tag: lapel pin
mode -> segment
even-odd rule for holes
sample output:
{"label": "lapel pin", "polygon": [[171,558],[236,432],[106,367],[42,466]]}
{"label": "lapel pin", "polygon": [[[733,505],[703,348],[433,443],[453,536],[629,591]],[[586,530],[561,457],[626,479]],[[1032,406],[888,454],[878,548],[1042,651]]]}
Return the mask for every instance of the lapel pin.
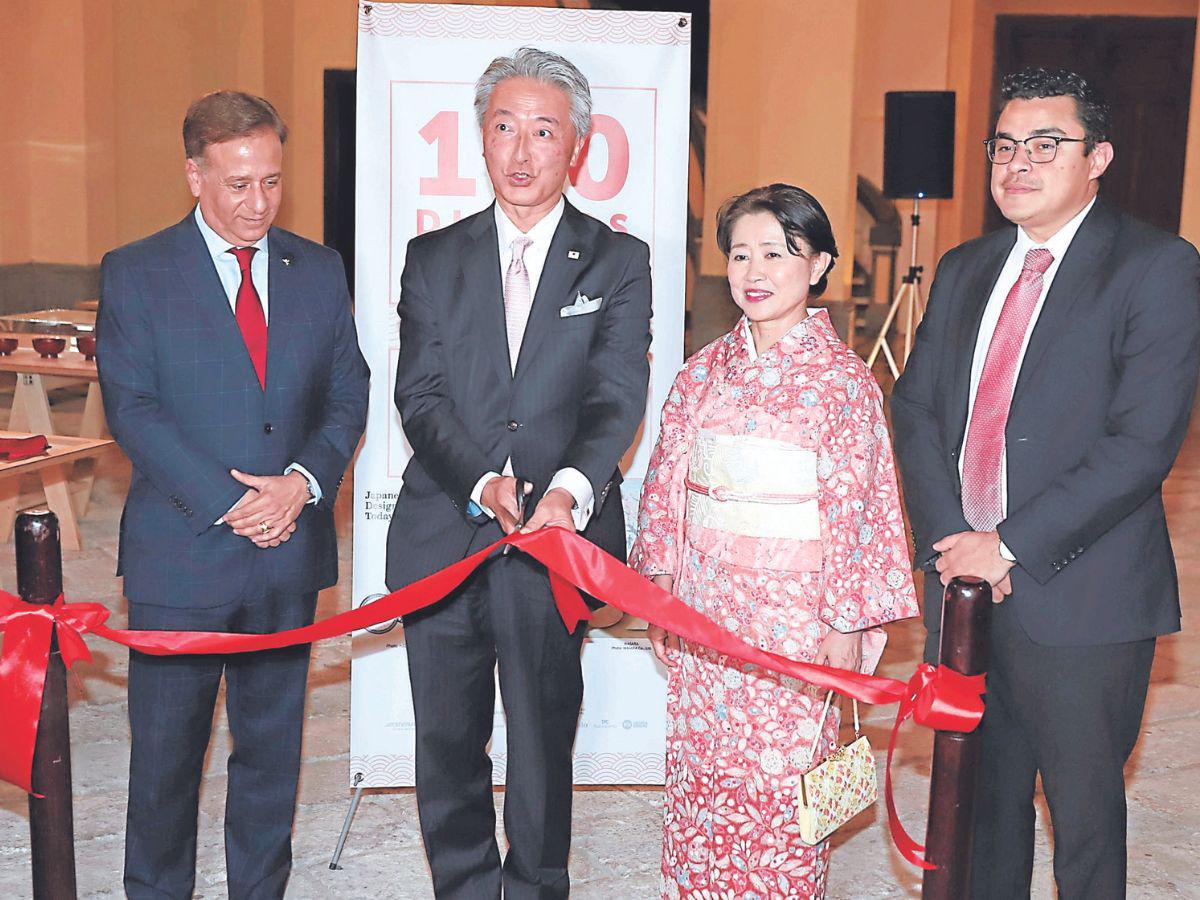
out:
{"label": "lapel pin", "polygon": [[569,250],[567,255],[570,260],[576,260],[580,258],[580,252],[577,250]]}
{"label": "lapel pin", "polygon": [[293,263],[293,258],[291,254],[284,254],[281,258],[281,262],[285,267],[289,267]]}

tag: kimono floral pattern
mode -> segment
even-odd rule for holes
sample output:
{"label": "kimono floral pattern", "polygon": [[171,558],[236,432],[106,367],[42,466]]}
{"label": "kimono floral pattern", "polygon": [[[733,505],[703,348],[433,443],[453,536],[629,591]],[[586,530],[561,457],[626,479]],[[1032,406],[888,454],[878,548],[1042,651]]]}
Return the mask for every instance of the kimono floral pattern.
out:
{"label": "kimono floral pattern", "polygon": [[[883,646],[882,624],[918,614],[892,456],[878,388],[862,361],[838,339],[825,312],[818,310],[761,355],[755,354],[746,321],[690,358],[677,377],[662,410],[660,435],[645,480],[630,565],[644,575],[672,574],[675,592],[684,602],[752,645],[798,660],[812,661],[828,631],[864,631],[864,671],[873,670]],[[800,840],[797,793],[800,776],[837,745],[838,717],[832,709],[817,740],[824,698],[822,690],[690,644],[676,654],[669,674],[662,897],[708,900],[824,897],[829,853],[826,842],[810,847]],[[747,552],[745,535],[714,540],[713,529],[688,522],[688,470],[700,435],[740,437],[810,450],[815,459],[819,543],[773,537]]]}

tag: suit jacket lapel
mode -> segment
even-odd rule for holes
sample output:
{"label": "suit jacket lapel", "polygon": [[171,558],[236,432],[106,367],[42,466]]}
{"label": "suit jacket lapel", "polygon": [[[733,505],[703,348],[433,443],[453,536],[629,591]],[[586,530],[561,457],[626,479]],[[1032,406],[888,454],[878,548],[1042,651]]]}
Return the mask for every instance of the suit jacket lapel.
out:
{"label": "suit jacket lapel", "polygon": [[[300,316],[301,293],[305,278],[304,266],[305,260],[287,234],[273,227],[268,234],[268,338],[266,376],[267,391],[282,384],[295,383],[288,372],[294,359],[287,348],[298,346],[293,338]],[[287,266],[282,262],[285,256],[291,261]]]}
{"label": "suit jacket lapel", "polygon": [[190,213],[179,225],[176,237],[179,251],[175,256],[175,262],[185,283],[202,312],[208,319],[223,343],[231,344],[240,350],[245,357],[248,376],[256,379],[242,336],[223,286],[217,273],[207,246],[193,217]]}
{"label": "suit jacket lapel", "polygon": [[1062,333],[1070,321],[1073,307],[1089,294],[1084,289],[1100,272],[1102,260],[1106,257],[1116,232],[1117,216],[1098,200],[1094,207],[1081,224],[1056,272],[1029,340],[1014,389],[1012,404],[1018,402],[1023,384],[1028,383],[1030,371],[1034,371],[1049,348]]}
{"label": "suit jacket lapel", "polygon": [[956,370],[952,383],[954,390],[951,405],[956,431],[951,436],[950,447],[960,447],[966,429],[973,356],[985,308],[1016,239],[1016,229],[997,232],[981,248],[981,255],[961,294],[962,310],[960,314],[955,357]]}
{"label": "suit jacket lapel", "polygon": [[[515,377],[520,378],[536,355],[542,341],[558,316],[561,308],[569,298],[571,288],[590,260],[591,242],[583,234],[587,219],[567,201],[561,219],[552,239],[536,292],[520,350]],[[572,257],[568,258],[568,251],[579,251]]]}
{"label": "suit jacket lapel", "polygon": [[513,379],[509,360],[504,312],[503,285],[500,275],[500,261],[494,204],[478,216],[470,228],[464,254],[460,288],[464,295],[477,298],[482,327],[478,331],[485,344],[484,350],[492,360],[500,384],[506,385]]}

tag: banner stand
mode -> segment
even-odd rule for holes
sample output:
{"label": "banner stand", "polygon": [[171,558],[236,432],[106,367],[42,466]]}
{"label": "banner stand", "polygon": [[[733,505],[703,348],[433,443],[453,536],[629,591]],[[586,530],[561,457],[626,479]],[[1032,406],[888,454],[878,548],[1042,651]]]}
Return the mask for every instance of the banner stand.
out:
{"label": "banner stand", "polygon": [[[659,413],[683,357],[689,140],[691,17],[669,12],[364,2],[358,5],[356,164],[356,322],[362,351],[373,373],[365,442],[354,471],[353,608],[384,594],[387,530],[410,452],[392,397],[399,346],[397,304],[408,241],[485,209],[494,201],[473,106],[475,81],[493,59],[527,45],[562,54],[589,79],[593,101],[591,136],[565,190],[569,203],[616,231],[631,233],[650,245],[653,288],[651,371],[644,427],[622,462],[622,499],[631,540],[640,489],[659,426]],[[576,743],[575,784],[662,784],[665,752],[665,670],[657,663],[644,636],[626,621],[589,631],[582,650],[585,690]],[[402,625],[392,621],[353,635],[349,777],[356,788],[411,786],[415,779],[415,734]],[[503,783],[506,772],[506,721],[498,698],[492,739],[493,783]]]}
{"label": "banner stand", "polygon": [[349,832],[353,818],[358,808],[364,788],[364,775],[360,772],[355,772],[352,782],[355,790],[349,809],[345,817],[335,849],[329,865],[330,870],[338,870],[342,868],[339,863]]}

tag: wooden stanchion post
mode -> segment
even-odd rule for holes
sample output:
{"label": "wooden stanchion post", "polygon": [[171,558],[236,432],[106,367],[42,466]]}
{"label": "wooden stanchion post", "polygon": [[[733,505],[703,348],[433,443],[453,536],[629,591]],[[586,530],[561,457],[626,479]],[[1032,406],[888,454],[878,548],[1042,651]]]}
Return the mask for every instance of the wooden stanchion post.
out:
{"label": "wooden stanchion post", "polygon": [[[51,644],[32,771],[32,788],[43,797],[29,796],[33,897],[37,900],[65,900],[76,897],[72,795],[66,673],[55,634]],[[18,593],[25,602],[50,605],[62,592],[63,581],[59,524],[54,512],[39,510],[18,515],[15,533]]]}
{"label": "wooden stanchion post", "polygon": [[[980,736],[978,729],[969,733],[937,731],[935,735],[925,858],[939,867],[924,874],[922,900],[961,900],[969,896],[971,846]],[[988,637],[992,604],[992,588],[988,582],[979,578],[958,577],[953,579],[944,594],[941,639],[940,663],[963,675],[978,675],[986,670],[988,658]]]}

